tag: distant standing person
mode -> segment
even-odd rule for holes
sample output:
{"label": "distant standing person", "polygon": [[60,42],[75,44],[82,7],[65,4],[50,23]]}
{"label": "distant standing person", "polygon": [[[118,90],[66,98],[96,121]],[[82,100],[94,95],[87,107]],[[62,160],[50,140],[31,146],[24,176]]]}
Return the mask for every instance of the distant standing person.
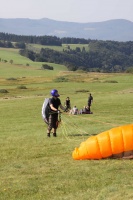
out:
{"label": "distant standing person", "polygon": [[88,98],[88,108],[90,112],[90,108],[93,101],[93,96],[91,94],[91,92]]}
{"label": "distant standing person", "polygon": [[71,108],[70,102],[70,98],[68,97],[67,96],[65,104],[66,108],[66,111],[70,110]]}

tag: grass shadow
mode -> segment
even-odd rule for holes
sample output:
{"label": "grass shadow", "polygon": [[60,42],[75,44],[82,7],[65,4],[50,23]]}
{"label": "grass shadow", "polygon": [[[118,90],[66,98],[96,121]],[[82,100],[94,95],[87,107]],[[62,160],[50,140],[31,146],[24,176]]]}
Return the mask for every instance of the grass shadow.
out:
{"label": "grass shadow", "polygon": [[90,134],[92,135],[88,134],[69,134],[68,136],[72,137],[85,136],[95,136],[97,134]]}

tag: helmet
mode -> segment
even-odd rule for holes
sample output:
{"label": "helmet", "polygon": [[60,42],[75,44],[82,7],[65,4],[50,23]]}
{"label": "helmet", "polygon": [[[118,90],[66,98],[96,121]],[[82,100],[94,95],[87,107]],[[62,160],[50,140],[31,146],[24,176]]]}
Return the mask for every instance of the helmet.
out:
{"label": "helmet", "polygon": [[51,95],[54,97],[59,97],[61,95],[59,95],[57,90],[55,89],[54,88],[51,92]]}

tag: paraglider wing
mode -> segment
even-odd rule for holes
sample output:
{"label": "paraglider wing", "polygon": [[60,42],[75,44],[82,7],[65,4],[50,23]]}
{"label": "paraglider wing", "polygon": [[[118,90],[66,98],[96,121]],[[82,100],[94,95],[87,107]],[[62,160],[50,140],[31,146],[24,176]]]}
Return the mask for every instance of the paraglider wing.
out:
{"label": "paraglider wing", "polygon": [[132,151],[133,149],[133,124],[129,124],[131,125],[126,125],[114,128],[107,131],[101,133],[95,136],[93,136],[89,137],[86,141],[82,142],[79,148],[75,148],[75,149],[72,154],[73,159],[77,160],[92,159],[97,159],[108,158],[114,155],[116,155],[120,154],[124,152]]}
{"label": "paraglider wing", "polygon": [[51,98],[45,98],[42,108],[42,117],[46,124],[48,124],[49,110],[49,99]]}

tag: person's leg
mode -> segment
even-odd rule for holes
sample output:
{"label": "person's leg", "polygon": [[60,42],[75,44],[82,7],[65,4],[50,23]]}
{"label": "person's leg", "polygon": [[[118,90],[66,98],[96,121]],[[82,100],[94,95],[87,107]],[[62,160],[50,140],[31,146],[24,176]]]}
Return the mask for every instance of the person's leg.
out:
{"label": "person's leg", "polygon": [[48,123],[49,121],[48,125],[47,132],[47,137],[50,137],[50,135],[52,128],[52,116],[50,114],[49,118]]}
{"label": "person's leg", "polygon": [[91,104],[88,104],[88,110],[90,113],[90,108]]}
{"label": "person's leg", "polygon": [[47,132],[47,137],[50,137],[50,133],[51,131],[48,127]]}
{"label": "person's leg", "polygon": [[56,137],[57,136],[56,133],[56,129],[54,129],[53,136]]}
{"label": "person's leg", "polygon": [[54,130],[53,135],[55,138],[57,136],[56,131],[58,127],[58,114],[55,114],[53,117],[53,126]]}

